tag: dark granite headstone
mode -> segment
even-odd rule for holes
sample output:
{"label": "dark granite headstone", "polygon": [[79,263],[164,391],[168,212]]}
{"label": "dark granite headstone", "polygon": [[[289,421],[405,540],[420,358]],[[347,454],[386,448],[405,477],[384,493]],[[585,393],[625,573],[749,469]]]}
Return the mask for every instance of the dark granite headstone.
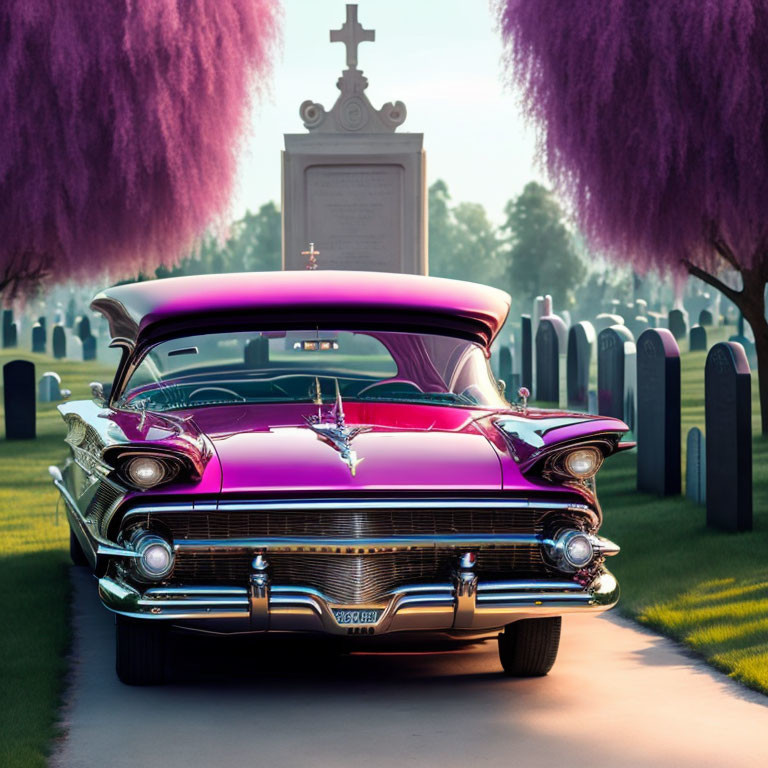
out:
{"label": "dark granite headstone", "polygon": [[613,326],[602,331],[598,336],[598,410],[599,414],[622,419],[626,417],[626,401],[628,392],[634,392],[634,383],[627,380],[627,370],[630,365],[629,356],[634,363],[635,347],[631,333],[625,326]]}
{"label": "dark granite headstone", "polygon": [[15,348],[18,342],[17,327],[13,318],[13,311],[10,309],[3,310],[2,325],[2,348]]}
{"label": "dark granite headstone", "polygon": [[714,320],[713,313],[708,309],[702,309],[699,314],[699,326],[711,326],[714,324]]}
{"label": "dark granite headstone", "polygon": [[77,336],[84,342],[85,342],[87,338],[91,336],[91,326],[90,319],[86,316],[77,318],[74,329]]}
{"label": "dark granite headstone", "polygon": [[521,315],[521,366],[520,370],[521,374],[520,386],[532,390],[533,386],[533,355],[532,332],[532,324],[530,315]]}
{"label": "dark granite headstone", "polygon": [[596,342],[596,335],[593,325],[585,320],[572,326],[568,333],[567,362],[567,400],[568,408],[584,411],[588,410],[589,403],[588,399],[591,361]]}
{"label": "dark granite headstone", "polygon": [[680,355],[677,343],[668,329],[648,329],[639,337],[637,344],[637,411],[636,430],[637,444],[637,487],[639,491],[656,494],[660,496],[678,495],[681,491],[681,408]]}
{"label": "dark granite headstone", "polygon": [[707,347],[707,333],[705,328],[701,325],[695,325],[690,329],[689,340],[689,351],[706,351]]}
{"label": "dark granite headstone", "polygon": [[92,335],[89,335],[82,340],[83,361],[91,361],[96,359],[96,337]]}
{"label": "dark granite headstone", "polygon": [[259,336],[259,337],[251,339],[246,343],[244,351],[244,360],[246,368],[258,369],[267,366],[269,362],[269,343],[267,337]]}
{"label": "dark granite headstone", "polygon": [[686,460],[686,497],[699,504],[704,504],[706,500],[706,441],[699,427],[693,427],[688,433],[687,437]]}
{"label": "dark granite headstone", "polygon": [[554,315],[540,318],[539,326],[536,335],[536,391],[535,396],[537,401],[558,404],[560,396],[560,338],[565,336],[565,329],[563,321]]}
{"label": "dark granite headstone", "polygon": [[685,311],[684,310],[678,309],[672,309],[668,315],[668,327],[676,340],[686,339],[688,333],[688,323]]}
{"label": "dark granite headstone", "polygon": [[64,327],[61,325],[54,325],[52,332],[52,351],[54,358],[59,359],[66,357],[66,333]]}
{"label": "dark granite headstone", "polygon": [[498,375],[499,380],[504,381],[506,387],[511,387],[512,383],[512,377],[513,363],[511,349],[506,345],[502,345],[499,350]]}
{"label": "dark granite headstone", "polygon": [[67,329],[73,329],[76,317],[76,306],[74,298],[70,298],[67,307],[65,314],[65,320],[64,324]]}
{"label": "dark granite headstone", "polygon": [[42,315],[38,317],[38,322],[47,333],[47,320],[46,316]]}
{"label": "dark granite headstone", "polygon": [[39,323],[35,323],[32,329],[32,352],[44,354],[46,350],[46,337],[45,328]]}
{"label": "dark granite headstone", "polygon": [[752,441],[751,418],[751,374],[744,347],[734,342],[722,342],[714,345],[708,354],[705,367],[706,468],[707,476],[706,518],[708,526],[730,531],[744,531],[752,529]]}
{"label": "dark granite headstone", "polygon": [[34,439],[36,435],[36,385],[34,364],[28,361],[20,360],[15,360],[4,364],[3,371],[5,422],[6,440],[23,439]]}

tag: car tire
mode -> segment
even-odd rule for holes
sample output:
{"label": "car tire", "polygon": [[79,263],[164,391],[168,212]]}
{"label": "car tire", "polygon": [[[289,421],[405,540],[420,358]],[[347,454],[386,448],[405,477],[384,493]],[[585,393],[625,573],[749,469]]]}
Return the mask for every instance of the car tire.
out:
{"label": "car tire", "polygon": [[167,627],[164,622],[154,621],[150,619],[138,620],[116,615],[116,670],[118,678],[126,685],[146,686],[162,684],[165,680],[165,670],[167,639]]}
{"label": "car tire", "polygon": [[505,631],[498,636],[499,655],[505,676],[526,677],[544,676],[551,670],[557,656],[561,631],[561,616],[552,618],[530,619],[520,620],[506,626]]}
{"label": "car tire", "polygon": [[84,553],[81,545],[70,525],[69,551],[72,563],[76,566],[88,566],[89,563]]}

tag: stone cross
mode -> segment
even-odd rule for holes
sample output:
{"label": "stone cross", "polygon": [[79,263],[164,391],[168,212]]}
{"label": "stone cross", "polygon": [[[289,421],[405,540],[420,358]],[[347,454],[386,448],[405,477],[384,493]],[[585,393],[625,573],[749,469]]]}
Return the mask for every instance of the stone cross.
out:
{"label": "stone cross", "polygon": [[358,62],[358,46],[361,42],[370,41],[375,41],[375,30],[365,30],[357,18],[357,4],[346,4],[346,21],[339,30],[330,30],[330,42],[343,42],[346,47],[346,62],[349,69],[356,69]]}
{"label": "stone cross", "polygon": [[308,257],[308,262],[306,266],[306,270],[316,270],[318,266],[316,257],[321,253],[314,248],[314,242],[309,242],[309,250],[303,251],[301,253],[302,256]]}

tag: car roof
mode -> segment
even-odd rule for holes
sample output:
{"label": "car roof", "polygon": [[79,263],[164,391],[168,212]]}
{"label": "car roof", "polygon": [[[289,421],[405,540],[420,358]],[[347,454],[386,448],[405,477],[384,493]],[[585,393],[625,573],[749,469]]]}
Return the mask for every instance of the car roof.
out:
{"label": "car roof", "polygon": [[153,343],[164,338],[223,330],[248,324],[254,327],[327,327],[449,333],[469,338],[487,347],[501,328],[509,311],[510,297],[506,292],[480,284],[434,277],[361,271],[308,270],[298,271],[234,273],[159,279],[111,287],[98,294],[91,304],[92,309],[102,313],[109,321],[112,337],[135,345],[141,342]]}

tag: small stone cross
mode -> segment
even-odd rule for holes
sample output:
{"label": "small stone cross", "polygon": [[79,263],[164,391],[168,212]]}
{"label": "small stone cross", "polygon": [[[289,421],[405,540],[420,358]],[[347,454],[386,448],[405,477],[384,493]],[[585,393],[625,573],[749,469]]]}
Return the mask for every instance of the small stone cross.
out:
{"label": "small stone cross", "polygon": [[321,253],[314,248],[314,242],[309,242],[309,250],[303,251],[301,253],[302,256],[308,257],[308,262],[306,266],[306,270],[316,270],[318,266],[316,257]]}
{"label": "small stone cross", "polygon": [[357,19],[357,4],[346,4],[346,21],[339,30],[330,30],[330,42],[341,42],[345,44],[346,48],[346,62],[349,69],[357,69],[358,59],[358,46],[362,41],[375,41],[375,30],[365,30]]}

